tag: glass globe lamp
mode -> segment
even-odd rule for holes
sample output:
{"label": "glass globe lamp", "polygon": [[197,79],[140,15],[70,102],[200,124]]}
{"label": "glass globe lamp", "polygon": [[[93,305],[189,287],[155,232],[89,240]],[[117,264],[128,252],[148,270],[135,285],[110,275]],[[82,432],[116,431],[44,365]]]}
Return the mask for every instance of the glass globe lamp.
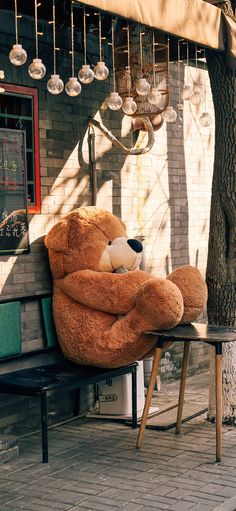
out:
{"label": "glass globe lamp", "polygon": [[86,84],[88,84],[92,82],[94,78],[94,73],[93,71],[88,64],[84,64],[78,73],[78,77],[81,83]]}
{"label": "glass globe lamp", "polygon": [[60,79],[59,75],[55,74],[52,74],[50,79],[48,80],[47,85],[47,89],[51,94],[56,95],[60,94],[63,91],[64,87],[63,81]]}
{"label": "glass globe lamp", "polygon": [[28,71],[29,74],[32,79],[39,80],[43,78],[45,76],[46,72],[46,68],[41,59],[35,58],[29,66]]}
{"label": "glass globe lamp", "polygon": [[212,118],[210,114],[206,112],[203,112],[199,119],[199,124],[200,122],[201,126],[205,127],[209,127],[212,123]]}
{"label": "glass globe lamp", "polygon": [[74,97],[78,96],[81,92],[82,88],[77,78],[75,77],[70,77],[68,81],[65,86],[65,90],[68,95],[72,97]]}
{"label": "glass globe lamp", "polygon": [[122,107],[123,112],[127,115],[133,115],[136,111],[137,109],[137,105],[133,98],[133,97],[129,96],[131,97],[126,97],[123,102]]}
{"label": "glass globe lamp", "polygon": [[158,106],[161,106],[162,102],[162,96],[160,92],[157,87],[152,87],[148,95],[147,99],[150,104]]}
{"label": "glass globe lamp", "polygon": [[94,75],[96,79],[101,81],[106,79],[107,78],[109,74],[109,70],[103,61],[98,61],[94,69]]}
{"label": "glass globe lamp", "polygon": [[170,123],[176,122],[175,121],[177,117],[177,113],[173,108],[173,106],[167,106],[165,110],[162,115],[165,122]]}
{"label": "glass globe lamp", "polygon": [[187,85],[185,85],[182,92],[182,99],[186,101],[190,100],[191,97],[193,93],[192,87]]}
{"label": "glass globe lamp", "polygon": [[146,79],[145,78],[141,78],[136,81],[135,85],[137,93],[141,96],[145,96],[149,94],[150,90],[150,85]]}
{"label": "glass globe lamp", "polygon": [[111,92],[108,98],[108,107],[112,110],[117,111],[121,108],[122,104],[122,99],[119,95],[118,92]]}
{"label": "glass globe lamp", "polygon": [[203,96],[201,92],[198,90],[194,90],[194,91],[190,99],[191,103],[197,106],[201,104],[203,100]]}
{"label": "glass globe lamp", "polygon": [[183,111],[184,109],[184,104],[179,102],[176,106],[177,110],[179,111]]}
{"label": "glass globe lamp", "polygon": [[17,66],[21,66],[22,65],[26,62],[27,58],[27,54],[25,50],[23,49],[21,44],[14,44],[9,54],[9,58],[11,63]]}
{"label": "glass globe lamp", "polygon": [[5,75],[4,70],[0,70],[0,78],[2,81],[5,77]]}

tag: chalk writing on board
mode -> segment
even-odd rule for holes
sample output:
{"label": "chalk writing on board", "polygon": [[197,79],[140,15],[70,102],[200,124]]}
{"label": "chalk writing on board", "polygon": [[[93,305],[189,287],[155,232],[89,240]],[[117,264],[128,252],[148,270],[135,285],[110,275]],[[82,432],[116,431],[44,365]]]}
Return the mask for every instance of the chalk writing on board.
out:
{"label": "chalk writing on board", "polygon": [[25,138],[25,133],[22,131],[0,128],[0,254],[21,254],[29,251],[28,224],[26,187],[26,161]]}

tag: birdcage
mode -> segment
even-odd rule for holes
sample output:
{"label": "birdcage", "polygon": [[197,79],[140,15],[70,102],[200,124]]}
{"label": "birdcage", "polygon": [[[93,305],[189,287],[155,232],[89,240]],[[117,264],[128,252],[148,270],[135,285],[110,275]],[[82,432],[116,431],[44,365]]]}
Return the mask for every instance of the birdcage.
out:
{"label": "birdcage", "polygon": [[[127,22],[116,31],[114,43],[115,69],[116,88],[122,99],[132,96],[137,105],[137,109],[132,115],[138,117],[143,116],[147,116],[153,119],[159,114],[164,111],[168,103],[168,51],[167,38],[165,34],[158,31],[154,31],[147,27],[140,26],[130,22]],[[146,79],[144,86],[148,82],[150,90],[143,95],[137,92],[137,80]],[[150,93],[155,89],[157,99],[155,103],[150,102]]]}

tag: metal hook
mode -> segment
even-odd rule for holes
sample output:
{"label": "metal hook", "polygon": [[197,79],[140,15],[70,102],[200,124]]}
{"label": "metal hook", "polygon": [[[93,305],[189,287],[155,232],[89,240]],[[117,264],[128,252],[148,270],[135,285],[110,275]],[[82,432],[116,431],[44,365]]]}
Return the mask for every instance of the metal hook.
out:
{"label": "metal hook", "polygon": [[106,127],[98,121],[92,118],[89,119],[88,125],[93,126],[97,128],[115,145],[125,154],[130,155],[138,155],[147,153],[153,147],[155,140],[153,127],[149,118],[145,116],[140,116],[143,122],[144,126],[148,134],[148,138],[147,145],[143,148],[134,148],[130,149],[126,147],[109,131],[108,131]]}

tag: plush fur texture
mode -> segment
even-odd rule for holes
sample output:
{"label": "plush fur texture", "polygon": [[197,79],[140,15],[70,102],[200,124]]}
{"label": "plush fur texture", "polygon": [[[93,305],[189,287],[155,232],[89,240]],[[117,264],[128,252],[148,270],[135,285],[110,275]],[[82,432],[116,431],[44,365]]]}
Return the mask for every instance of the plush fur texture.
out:
{"label": "plush fur texture", "polygon": [[[142,247],[139,241],[128,239],[123,222],[106,210],[91,206],[78,208],[70,213],[50,230],[44,240],[49,252],[49,260],[54,282],[53,299],[53,313],[59,341],[64,355],[73,362],[102,367],[117,367],[144,358],[154,347],[156,337],[145,334],[146,331],[156,329],[169,329],[181,322],[193,321],[199,316],[205,304],[206,298],[206,287],[200,273],[195,268],[187,267],[178,269],[166,279],[154,277],[138,268],[142,255]],[[123,265],[128,270],[119,274],[119,269]]]}

